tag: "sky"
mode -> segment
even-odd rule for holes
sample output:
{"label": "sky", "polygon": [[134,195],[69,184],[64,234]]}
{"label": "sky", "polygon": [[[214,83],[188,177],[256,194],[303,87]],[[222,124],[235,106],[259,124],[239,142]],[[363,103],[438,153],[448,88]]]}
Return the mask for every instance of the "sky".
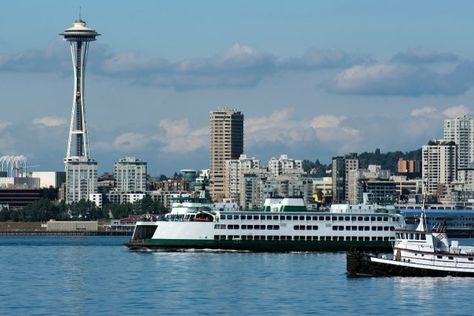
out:
{"label": "sky", "polygon": [[291,158],[317,160],[328,163],[333,156],[350,152],[412,150],[419,148],[431,139],[442,138],[443,119],[473,114],[474,78],[474,1],[303,1],[154,1],[106,1],[36,1],[16,0],[1,2],[0,19],[0,155],[25,155],[32,170],[63,170],[73,92],[71,59],[68,44],[58,35],[80,16],[101,35],[90,47],[86,70],[85,102],[92,156],[99,162],[99,173],[112,171],[114,161],[127,156],[135,156],[147,161],[150,175],[171,174],[182,169],[209,167],[209,111],[222,107],[234,108],[244,113],[244,152],[261,160],[264,165],[272,157],[287,153]]}

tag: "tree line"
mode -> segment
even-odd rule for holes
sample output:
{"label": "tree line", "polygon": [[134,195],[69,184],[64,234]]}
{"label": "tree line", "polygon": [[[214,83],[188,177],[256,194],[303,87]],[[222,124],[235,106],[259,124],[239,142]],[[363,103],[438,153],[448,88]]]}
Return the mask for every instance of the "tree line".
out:
{"label": "tree line", "polygon": [[[360,163],[360,168],[367,168],[368,165],[380,165],[382,169],[386,169],[392,171],[392,173],[397,173],[397,163],[399,158],[410,160],[421,160],[422,156],[422,148],[416,150],[405,152],[398,151],[392,152],[382,153],[379,148],[372,152],[365,152],[358,154],[358,156]],[[304,171],[308,172],[312,171],[314,175],[320,177],[328,175],[327,171],[331,170],[332,163],[326,164],[321,163],[318,159],[313,162],[309,160],[303,160],[303,167]]]}
{"label": "tree line", "polygon": [[34,222],[47,221],[51,219],[58,220],[83,220],[118,219],[131,215],[152,214],[164,214],[168,210],[160,203],[152,200],[150,196],[146,195],[143,199],[133,203],[127,203],[119,204],[113,203],[105,204],[102,208],[98,208],[93,202],[82,200],[76,203],[68,204],[61,202],[56,202],[46,198],[43,198],[28,205],[20,209],[12,209],[2,208],[0,211],[0,221],[15,221]]}

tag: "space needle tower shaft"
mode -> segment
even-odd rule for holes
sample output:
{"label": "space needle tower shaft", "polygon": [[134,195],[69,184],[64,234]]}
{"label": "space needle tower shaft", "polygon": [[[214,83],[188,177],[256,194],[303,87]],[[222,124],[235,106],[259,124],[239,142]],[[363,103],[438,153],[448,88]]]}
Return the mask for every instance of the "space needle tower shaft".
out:
{"label": "space needle tower shaft", "polygon": [[85,69],[89,42],[94,41],[99,34],[94,30],[86,26],[86,23],[80,19],[74,22],[72,27],[65,30],[61,34],[70,44],[71,53],[73,66],[74,78],[73,102],[71,116],[68,143],[67,152],[65,161],[75,160],[87,160],[91,159],[88,139],[84,97],[84,89]]}

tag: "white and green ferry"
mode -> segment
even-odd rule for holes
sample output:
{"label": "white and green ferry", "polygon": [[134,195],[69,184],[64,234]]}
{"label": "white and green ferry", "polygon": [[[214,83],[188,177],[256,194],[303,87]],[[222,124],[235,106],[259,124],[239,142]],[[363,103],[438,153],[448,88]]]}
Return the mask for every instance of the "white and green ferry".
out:
{"label": "white and green ferry", "polygon": [[189,249],[213,249],[274,252],[297,251],[342,251],[351,249],[370,250],[390,250],[395,237],[394,230],[403,226],[403,217],[396,213],[394,208],[363,204],[357,205],[333,205],[329,212],[308,211],[302,199],[298,198],[283,198],[281,199],[267,199],[263,211],[239,211],[234,208],[217,207],[206,203],[189,201],[173,203],[172,211],[156,221],[137,221],[132,237],[126,245],[132,250],[143,250],[166,249],[170,250]]}

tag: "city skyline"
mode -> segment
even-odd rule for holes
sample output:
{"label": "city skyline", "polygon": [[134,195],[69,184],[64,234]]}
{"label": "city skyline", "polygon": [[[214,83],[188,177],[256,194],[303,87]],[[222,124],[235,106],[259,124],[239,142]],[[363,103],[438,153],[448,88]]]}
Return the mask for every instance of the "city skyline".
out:
{"label": "city skyline", "polygon": [[[136,156],[148,162],[151,174],[169,174],[184,168],[208,168],[209,111],[225,106],[235,108],[245,114],[245,153],[265,161],[284,153],[297,158],[330,162],[331,157],[345,152],[409,150],[420,148],[432,138],[442,138],[443,119],[472,113],[474,74],[472,33],[473,25],[466,8],[474,5],[466,1],[459,6],[423,1],[409,6],[390,1],[383,5],[368,0],[357,4],[339,2],[325,3],[274,4],[270,2],[234,4],[221,4],[211,1],[200,4],[185,4],[144,2],[138,7],[122,1],[97,3],[82,0],[83,18],[102,32],[101,42],[91,48],[88,69],[88,117],[93,157],[100,161],[100,173],[112,170],[114,161],[125,156]],[[0,155],[22,154],[42,170],[62,170],[71,90],[69,51],[57,36],[57,31],[77,17],[78,4],[58,3],[47,9],[31,0],[7,4],[0,24],[4,29],[15,28],[15,32],[0,34],[0,100],[4,110],[0,122]],[[196,16],[202,17],[200,26],[196,24]],[[31,35],[32,20],[37,32]],[[29,134],[34,134],[37,139],[32,143]]]}

